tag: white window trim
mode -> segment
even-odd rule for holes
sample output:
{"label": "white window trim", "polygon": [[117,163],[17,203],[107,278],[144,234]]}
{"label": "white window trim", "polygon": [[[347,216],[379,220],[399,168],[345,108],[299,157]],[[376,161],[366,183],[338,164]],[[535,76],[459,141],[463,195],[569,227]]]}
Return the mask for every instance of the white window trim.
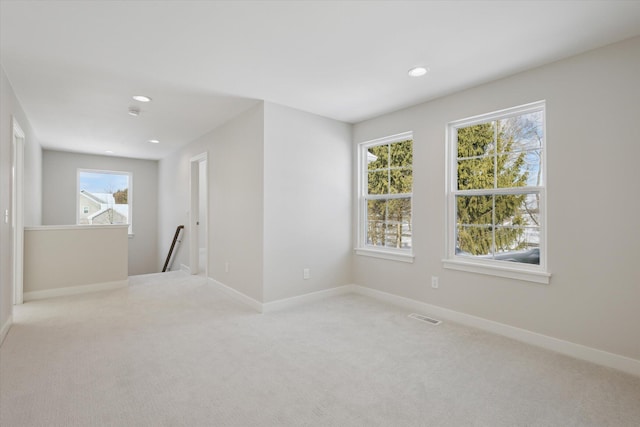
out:
{"label": "white window trim", "polygon": [[120,171],[97,169],[93,169],[77,168],[76,185],[76,225],[78,225],[80,220],[80,174],[83,172],[109,174],[128,175],[128,203],[129,207],[128,224],[128,235],[130,239],[134,236],[132,224],[133,224],[133,173],[128,171]]}
{"label": "white window trim", "polygon": [[[547,232],[548,228],[546,206],[546,191],[548,184],[546,173],[547,165],[546,157],[547,147],[546,114],[546,105],[544,100],[536,102],[455,121],[448,123],[447,128],[447,147],[446,180],[447,203],[445,219],[446,223],[446,257],[442,260],[444,268],[521,280],[544,284],[549,284],[551,275],[547,269]],[[482,123],[493,120],[516,116],[536,111],[543,111],[543,133],[544,137],[541,156],[542,178],[543,186],[518,189],[494,189],[490,192],[505,194],[525,192],[531,190],[540,195],[540,265],[535,265],[496,260],[485,260],[455,255],[455,231],[456,221],[454,217],[456,210],[455,202],[457,179],[453,174],[457,169],[457,129]],[[484,189],[477,192],[484,193]]]}
{"label": "white window trim", "polygon": [[[367,228],[366,207],[366,181],[364,178],[364,171],[367,170],[367,158],[366,153],[368,148],[372,146],[381,145],[404,141],[409,139],[413,140],[413,132],[409,131],[377,139],[358,143],[356,148],[357,150],[357,177],[356,181],[358,198],[357,207],[357,217],[356,238],[357,246],[354,250],[357,255],[410,263],[414,261],[413,247],[405,249],[375,247],[366,243]],[[413,205],[413,192],[400,195],[379,195],[381,199],[399,198],[409,196]],[[375,194],[372,198],[379,198]],[[413,212],[412,214],[412,224],[413,222]]]}

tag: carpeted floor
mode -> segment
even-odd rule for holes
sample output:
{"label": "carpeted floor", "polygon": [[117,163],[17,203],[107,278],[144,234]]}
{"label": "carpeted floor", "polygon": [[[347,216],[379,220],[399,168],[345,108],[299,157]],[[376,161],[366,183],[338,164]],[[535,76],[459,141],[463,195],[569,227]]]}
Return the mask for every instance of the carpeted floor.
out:
{"label": "carpeted floor", "polygon": [[214,290],[203,278],[179,272],[132,277],[128,289],[31,302],[15,308],[14,324],[0,350],[0,426],[344,426],[640,426],[640,379],[490,334],[450,323],[434,326],[407,317],[408,312],[358,295],[341,296],[270,314],[258,314]]}

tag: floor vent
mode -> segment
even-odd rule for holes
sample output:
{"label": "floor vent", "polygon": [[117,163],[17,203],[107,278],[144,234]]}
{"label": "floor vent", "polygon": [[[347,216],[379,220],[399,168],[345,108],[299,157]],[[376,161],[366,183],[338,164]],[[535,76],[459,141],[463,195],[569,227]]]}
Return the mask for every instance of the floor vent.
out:
{"label": "floor vent", "polygon": [[442,321],[438,320],[422,315],[414,313],[413,313],[408,316],[411,318],[416,319],[434,325],[438,325],[442,323]]}

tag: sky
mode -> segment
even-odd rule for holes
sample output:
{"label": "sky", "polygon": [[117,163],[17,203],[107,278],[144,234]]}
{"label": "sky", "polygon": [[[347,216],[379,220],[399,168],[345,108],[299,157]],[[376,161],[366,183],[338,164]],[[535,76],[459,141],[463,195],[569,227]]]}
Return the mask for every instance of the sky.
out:
{"label": "sky", "polygon": [[80,190],[85,190],[94,193],[112,193],[116,191],[128,188],[128,184],[129,178],[128,174],[79,171],[79,183]]}

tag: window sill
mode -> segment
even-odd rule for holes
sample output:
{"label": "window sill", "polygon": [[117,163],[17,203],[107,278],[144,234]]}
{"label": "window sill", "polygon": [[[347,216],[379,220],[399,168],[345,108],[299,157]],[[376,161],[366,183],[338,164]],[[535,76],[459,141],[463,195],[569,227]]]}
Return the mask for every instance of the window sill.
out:
{"label": "window sill", "polygon": [[356,248],[354,252],[358,255],[384,259],[402,262],[410,263],[414,263],[414,256],[412,253],[391,251],[386,250],[363,248]]}
{"label": "window sill", "polygon": [[470,261],[455,259],[442,259],[444,268],[481,274],[503,277],[519,280],[545,284],[549,284],[550,280],[551,274],[547,272],[530,270],[523,268],[516,268],[499,265],[489,265]]}

